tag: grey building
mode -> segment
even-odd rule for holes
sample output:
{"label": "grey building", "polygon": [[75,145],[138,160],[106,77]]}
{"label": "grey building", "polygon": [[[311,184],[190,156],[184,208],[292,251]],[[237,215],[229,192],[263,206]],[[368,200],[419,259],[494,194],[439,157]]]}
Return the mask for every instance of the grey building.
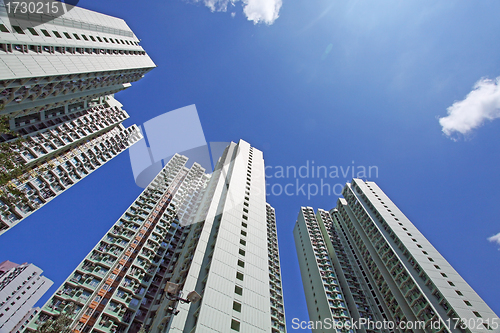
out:
{"label": "grey building", "polygon": [[333,322],[346,323],[357,332],[499,332],[500,319],[487,305],[374,182],[354,179],[343,188],[343,198],[339,199],[336,207],[328,212],[320,209],[315,216],[312,207],[302,207],[294,230],[294,234],[310,319],[319,323],[312,332],[329,332],[324,327],[324,318],[333,318]]}
{"label": "grey building", "polygon": [[43,271],[35,265],[26,263],[20,265],[7,261],[5,261],[0,264],[0,333],[15,333],[20,330],[24,329],[23,325],[35,310],[32,309],[33,305],[38,301],[51,286],[53,282],[47,278],[41,275]]}
{"label": "grey building", "polygon": [[[229,144],[210,176],[197,162],[188,169],[186,156],[175,155],[152,182],[127,210],[74,271],[29,324],[28,331],[33,331],[47,320],[67,312],[70,304],[74,304],[72,328],[77,332],[92,332],[137,333],[142,327],[149,333],[207,331],[234,332],[285,332],[284,306],[274,209],[266,203],[263,154],[245,142]],[[195,303],[185,302],[193,291],[202,299]],[[179,287],[177,292],[168,292],[171,283]]]}
{"label": "grey building", "polygon": [[[179,313],[175,316],[158,316],[153,324],[154,332],[246,332],[286,332],[284,307],[274,209],[266,203],[265,180],[265,166],[262,152],[250,146],[247,142],[241,140],[238,144],[232,143],[228,146],[217,164],[195,220],[204,222],[197,225],[191,246],[185,247],[181,257],[184,261],[185,270],[180,271],[173,281],[180,284],[185,292],[195,291],[202,296],[202,300],[194,304],[178,304]],[[175,302],[171,301],[164,304],[168,314],[168,307],[175,308]]]}
{"label": "grey building", "polygon": [[[10,185],[25,193],[27,200],[22,201],[5,190],[0,196],[0,235],[140,139],[142,135],[136,125],[125,128],[121,123],[129,117],[112,95],[131,86],[131,82],[139,80],[155,65],[139,44],[139,40],[123,20],[77,7],[54,20],[47,20],[40,16],[19,13],[8,17],[4,1],[0,0],[0,114],[8,118],[10,129],[26,139],[18,151],[20,156],[17,162],[28,169],[23,176],[15,178]],[[0,142],[10,142],[18,139],[13,136],[3,134],[0,138]],[[36,21],[41,18],[44,23]]]}

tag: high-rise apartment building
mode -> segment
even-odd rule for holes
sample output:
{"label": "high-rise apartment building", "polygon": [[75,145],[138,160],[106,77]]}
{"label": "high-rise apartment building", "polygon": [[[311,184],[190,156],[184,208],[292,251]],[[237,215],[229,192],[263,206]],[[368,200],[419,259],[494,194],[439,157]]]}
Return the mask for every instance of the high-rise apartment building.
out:
{"label": "high-rise apartment building", "polygon": [[355,179],[346,185],[336,207],[328,212],[320,209],[315,214],[311,207],[302,207],[294,231],[294,235],[310,319],[314,323],[312,332],[332,332],[331,328],[339,328],[339,332],[352,330],[356,332],[500,332],[500,319],[374,182]]}
{"label": "high-rise apartment building", "polygon": [[23,333],[25,329],[29,323],[40,310],[39,306],[31,309],[24,316],[21,320],[10,332],[11,333]]}
{"label": "high-rise apartment building", "polygon": [[[215,171],[209,176],[197,162],[187,169],[187,157],[175,155],[145,190],[127,210],[44,306],[29,326],[29,332],[51,317],[56,317],[68,310],[73,303],[73,332],[138,332],[142,327],[149,333],[207,331],[234,332],[285,332],[285,321],[274,209],[265,202],[264,160],[261,152],[241,141],[229,145],[215,167]],[[194,291],[202,297],[198,303],[181,303],[182,294],[168,294],[168,283],[175,283],[184,294]]]}
{"label": "high-rise apartment building", "polygon": [[[155,65],[139,44],[139,40],[123,20],[76,7],[61,16],[48,19],[46,15],[23,14],[19,11],[8,15],[4,2],[0,0],[0,115],[8,117],[10,129],[26,139],[19,151],[19,162],[25,165],[27,169],[24,176],[13,180],[11,185],[24,192],[27,199],[23,201],[9,192],[0,194],[0,235],[30,214],[140,139],[142,135],[135,125],[125,128],[121,123],[129,117],[112,95],[129,87],[131,83],[138,80]],[[14,136],[2,134],[0,142],[16,140]]]}
{"label": "high-rise apartment building", "polygon": [[[159,329],[152,332],[166,332],[161,323],[163,320],[169,332],[248,332],[285,332],[285,324],[283,296],[282,291],[274,209],[266,203],[265,178],[265,166],[262,152],[252,147],[243,140],[237,144],[231,143],[220,159],[209,184],[196,220],[205,222],[199,224],[194,236],[189,238],[198,241],[188,244],[181,257],[185,262],[183,270],[173,277],[173,282],[182,284],[184,291],[196,291],[203,297],[201,302],[192,305],[179,304],[179,313],[170,320],[158,315],[153,325]],[[173,301],[168,306],[173,307]]]}
{"label": "high-rise apartment building", "polygon": [[54,283],[46,277],[41,276],[42,270],[34,265],[26,263],[19,265],[9,261],[5,261],[0,264],[0,333],[13,333],[23,329],[22,325],[33,312],[32,307],[44,294],[50,287]]}

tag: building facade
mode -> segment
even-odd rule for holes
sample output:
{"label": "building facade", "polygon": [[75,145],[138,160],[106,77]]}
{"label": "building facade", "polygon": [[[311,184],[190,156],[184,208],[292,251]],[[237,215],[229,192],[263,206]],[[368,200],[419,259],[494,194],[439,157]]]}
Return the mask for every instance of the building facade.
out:
{"label": "building facade", "polygon": [[[121,124],[128,116],[121,104],[114,99],[113,94],[130,87],[131,83],[140,79],[155,65],[139,44],[139,40],[123,20],[76,7],[60,17],[49,20],[43,17],[18,13],[9,17],[3,0],[0,0],[0,115],[7,117],[11,131],[25,139],[18,151],[18,163],[27,167],[24,175],[13,180],[9,185],[25,193],[25,201],[8,191],[2,191],[0,198],[0,234],[8,230],[49,201],[140,139],[142,135],[136,125],[126,128]],[[18,139],[9,134],[1,134],[0,142],[11,142]]]}
{"label": "building facade", "polygon": [[24,329],[23,325],[26,321],[36,310],[32,309],[33,305],[40,299],[53,283],[51,280],[41,275],[43,271],[34,265],[26,263],[20,265],[7,261],[5,261],[0,264],[0,333],[15,333],[20,330]]}
{"label": "building facade", "polygon": [[35,307],[28,311],[28,312],[21,320],[11,331],[11,333],[23,333],[28,325],[29,323],[40,310],[40,308],[39,307]]}
{"label": "building facade", "polygon": [[262,152],[252,147],[242,140],[237,144],[232,143],[227,147],[216,167],[196,217],[196,221],[205,221],[198,224],[190,246],[185,247],[181,256],[185,261],[184,268],[173,279],[182,286],[185,292],[195,291],[202,296],[202,300],[195,304],[178,304],[179,313],[173,317],[167,308],[175,308],[174,300],[164,304],[166,317],[159,315],[153,323],[153,332],[253,332],[285,332],[285,320],[274,209],[266,203],[264,158]]}
{"label": "building facade", "polygon": [[[229,145],[210,176],[196,162],[190,168],[186,167],[187,157],[175,155],[159,174],[87,256],[30,323],[28,331],[33,331],[43,322],[68,310],[70,304],[74,304],[73,325],[74,332],[127,332],[136,333],[142,328],[151,333],[204,331],[239,332],[285,332],[285,322],[274,208],[265,203],[264,163],[261,152],[242,141]],[[202,297],[198,303],[183,304],[166,292],[167,282],[177,283],[184,292],[196,291]]]}
{"label": "building facade", "polygon": [[[337,332],[350,332],[349,326],[363,318],[373,320],[379,320],[383,318],[370,303],[369,291],[365,288],[363,283],[359,280],[361,274],[356,274],[354,270],[359,271],[359,266],[353,266],[346,256],[346,251],[337,234],[331,227],[332,219],[328,211],[320,210],[315,214],[312,207],[302,207],[296,224],[294,228],[294,236],[309,315],[310,321],[321,323],[314,326],[313,332],[334,332],[333,327],[338,328]],[[361,330],[355,332],[375,332],[375,330]]]}
{"label": "building facade", "polygon": [[[500,332],[500,319],[487,305],[374,182],[355,179],[346,185],[336,207],[329,211],[319,210],[315,215],[311,207],[302,207],[294,230],[294,234],[308,308],[311,321],[319,321],[332,315],[335,320],[346,322],[357,332]],[[316,326],[314,332],[325,332],[324,321]],[[333,298],[337,298],[343,306],[340,318],[337,311],[338,303]],[[334,291],[330,290],[333,282]]]}

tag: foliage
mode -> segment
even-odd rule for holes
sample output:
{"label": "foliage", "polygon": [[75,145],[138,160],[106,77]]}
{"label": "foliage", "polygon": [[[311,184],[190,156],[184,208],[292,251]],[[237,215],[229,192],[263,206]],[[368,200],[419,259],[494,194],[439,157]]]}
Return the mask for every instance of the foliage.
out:
{"label": "foliage", "polygon": [[11,182],[14,179],[19,178],[26,173],[27,169],[20,156],[20,152],[23,146],[24,139],[17,133],[10,130],[9,123],[9,118],[6,116],[0,116],[0,133],[5,134],[12,138],[12,139],[7,142],[0,143],[0,200],[11,207],[20,202],[25,203],[29,201],[24,192],[16,188]]}
{"label": "foliage", "polygon": [[75,305],[72,303],[67,306],[65,310],[54,320],[50,319],[46,321],[37,329],[36,333],[72,333],[71,325],[73,322],[73,318],[75,309]]}

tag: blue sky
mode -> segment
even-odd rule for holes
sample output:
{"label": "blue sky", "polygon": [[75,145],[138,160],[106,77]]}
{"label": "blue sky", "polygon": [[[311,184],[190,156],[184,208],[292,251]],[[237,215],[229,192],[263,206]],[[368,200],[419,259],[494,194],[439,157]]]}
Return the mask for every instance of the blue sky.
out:
{"label": "blue sky", "polygon": [[[79,6],[125,19],[158,67],[117,97],[132,117],[125,124],[141,124],[158,115],[191,104],[196,104],[207,141],[236,141],[242,138],[263,151],[267,166],[304,166],[307,162],[327,166],[377,166],[379,175],[370,177],[378,184],[496,313],[500,314],[500,289],[498,285],[500,245],[487,239],[500,233],[499,149],[500,131],[498,86],[494,80],[500,75],[500,20],[500,2],[494,0],[472,1],[388,0],[379,1],[355,0],[284,0],[279,12],[252,6],[254,0],[227,2],[227,12],[213,11],[202,1],[141,1],[117,0],[99,1],[81,0]],[[52,292],[57,288],[141,191],[134,183],[128,153],[124,153],[2,236],[0,243],[0,260],[36,263],[55,283]],[[297,318],[308,320],[293,240],[292,231],[300,206],[329,209],[336,205],[337,195],[274,195],[267,198],[276,209],[287,321]],[[327,181],[332,185],[345,183],[351,178],[341,176]],[[268,183],[285,185],[296,180],[270,178]],[[445,135],[439,120],[449,113],[450,117],[441,122],[450,136]],[[320,184],[320,179],[306,179],[308,183]],[[215,10],[224,3],[213,0]]]}

